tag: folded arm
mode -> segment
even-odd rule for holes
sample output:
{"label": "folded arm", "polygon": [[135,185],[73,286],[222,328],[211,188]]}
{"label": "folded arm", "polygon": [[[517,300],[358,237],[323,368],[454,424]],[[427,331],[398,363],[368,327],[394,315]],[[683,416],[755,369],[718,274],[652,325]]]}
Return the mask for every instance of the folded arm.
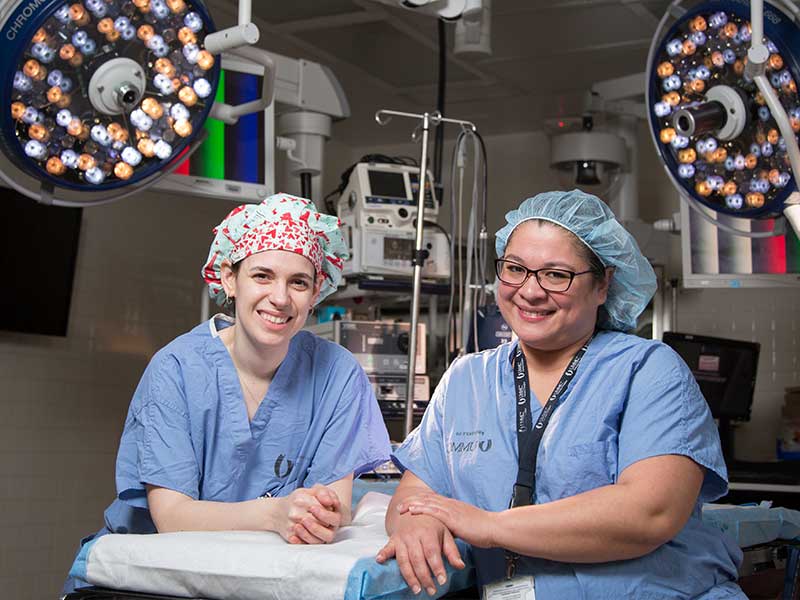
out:
{"label": "folded arm", "polygon": [[429,515],[439,520],[456,536],[478,547],[501,547],[523,555],[567,562],[602,562],[632,558],[644,555],[673,538],[684,527],[694,508],[704,476],[704,469],[686,456],[664,455],[639,461],[625,469],[616,483],[556,501],[495,512],[484,511],[464,503],[433,494],[407,495],[398,505],[396,510],[414,515]]}
{"label": "folded arm", "polygon": [[274,498],[260,498],[239,502],[224,502],[197,500],[171,489],[147,485],[147,495],[150,512],[159,533],[178,531],[208,531],[231,530],[275,531],[291,543],[326,543],[332,541],[338,528],[349,523],[351,518],[350,509],[353,475],[349,475],[326,486],[318,484],[310,488],[298,488],[286,497]]}

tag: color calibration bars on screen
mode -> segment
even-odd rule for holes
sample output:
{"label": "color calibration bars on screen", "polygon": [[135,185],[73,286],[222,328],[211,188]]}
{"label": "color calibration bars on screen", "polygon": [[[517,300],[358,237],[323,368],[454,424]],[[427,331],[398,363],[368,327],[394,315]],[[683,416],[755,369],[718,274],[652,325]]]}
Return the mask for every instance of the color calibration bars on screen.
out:
{"label": "color calibration bars on screen", "polygon": [[[213,179],[259,184],[265,182],[264,113],[258,112],[241,117],[235,125],[226,125],[221,121],[209,118],[204,125],[208,136],[199,149],[179,166],[175,173],[181,175],[188,175]],[[222,70],[215,100],[229,104],[236,105],[259,99],[263,77],[229,70]]]}

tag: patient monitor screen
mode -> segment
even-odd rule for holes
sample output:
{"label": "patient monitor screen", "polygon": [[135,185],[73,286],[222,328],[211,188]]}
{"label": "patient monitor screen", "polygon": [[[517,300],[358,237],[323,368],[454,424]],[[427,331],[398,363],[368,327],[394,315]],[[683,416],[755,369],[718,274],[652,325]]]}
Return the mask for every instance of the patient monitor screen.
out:
{"label": "patient monitor screen", "polygon": [[384,237],[384,260],[403,260],[410,261],[414,247],[414,240],[388,237]]}
{"label": "patient monitor screen", "polygon": [[395,198],[407,198],[407,194],[404,177],[402,173],[371,170],[369,172],[369,183],[372,196],[377,196]]}
{"label": "patient monitor screen", "polygon": [[754,388],[760,346],[756,343],[665,331],[663,341],[677,352],[690,368],[715,418],[726,418],[736,420],[749,420]]}

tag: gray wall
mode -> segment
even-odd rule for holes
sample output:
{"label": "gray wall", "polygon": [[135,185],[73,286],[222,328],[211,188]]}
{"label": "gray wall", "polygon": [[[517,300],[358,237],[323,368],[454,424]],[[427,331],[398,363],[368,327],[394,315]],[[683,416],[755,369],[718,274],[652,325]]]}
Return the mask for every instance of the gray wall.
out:
{"label": "gray wall", "polygon": [[0,589],[9,597],[34,600],[56,597],[81,537],[102,527],[102,511],[114,495],[114,466],[117,444],[131,395],[150,356],[164,344],[199,321],[201,290],[200,269],[208,251],[211,228],[235,205],[225,202],[151,193],[101,207],[84,209],[68,336],[59,338],[0,332],[0,536]]}

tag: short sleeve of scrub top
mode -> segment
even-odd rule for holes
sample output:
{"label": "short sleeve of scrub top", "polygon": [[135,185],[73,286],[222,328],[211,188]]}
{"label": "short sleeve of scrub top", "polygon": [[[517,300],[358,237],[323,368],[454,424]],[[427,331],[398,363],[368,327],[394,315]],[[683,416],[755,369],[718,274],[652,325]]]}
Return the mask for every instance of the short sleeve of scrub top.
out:
{"label": "short sleeve of scrub top", "polygon": [[388,460],[386,452],[388,437],[372,387],[366,375],[353,357],[343,351],[338,376],[343,383],[341,396],[321,438],[304,484],[307,488],[317,483],[325,484],[334,482],[351,473],[356,477],[375,468]]}
{"label": "short sleeve of scrub top", "polygon": [[188,415],[179,371],[160,367],[157,377],[151,378],[152,397],[159,400],[147,402],[140,414],[142,424],[143,438],[140,444],[140,480],[161,487],[169,487],[197,500],[200,475],[191,440]]}
{"label": "short sleeve of scrub top", "polygon": [[135,400],[127,417],[120,446],[120,453],[135,444],[138,461],[118,461],[117,480],[120,498],[132,505],[143,508],[148,506],[140,484],[132,488],[125,482],[134,481],[174,490],[194,499],[199,499],[200,468],[197,462],[191,436],[191,427],[182,372],[175,358],[167,353],[157,353],[147,368],[134,395]]}
{"label": "short sleeve of scrub top", "polygon": [[657,456],[672,454],[686,456],[707,470],[699,497],[699,502],[711,502],[727,493],[727,471],[719,447],[718,429],[710,416],[707,404],[690,370],[680,357],[665,344],[652,345],[648,358],[642,361],[631,378],[630,389],[619,431],[618,473],[622,472],[635,462]]}
{"label": "short sleeve of scrub top", "polygon": [[419,425],[407,438],[400,450],[392,454],[392,460],[402,470],[410,467],[413,473],[435,492],[444,496],[453,497],[449,478],[442,475],[450,470],[449,462],[445,453],[444,411],[447,399],[447,388],[449,379],[453,370],[454,363],[441,379],[432,396]]}

